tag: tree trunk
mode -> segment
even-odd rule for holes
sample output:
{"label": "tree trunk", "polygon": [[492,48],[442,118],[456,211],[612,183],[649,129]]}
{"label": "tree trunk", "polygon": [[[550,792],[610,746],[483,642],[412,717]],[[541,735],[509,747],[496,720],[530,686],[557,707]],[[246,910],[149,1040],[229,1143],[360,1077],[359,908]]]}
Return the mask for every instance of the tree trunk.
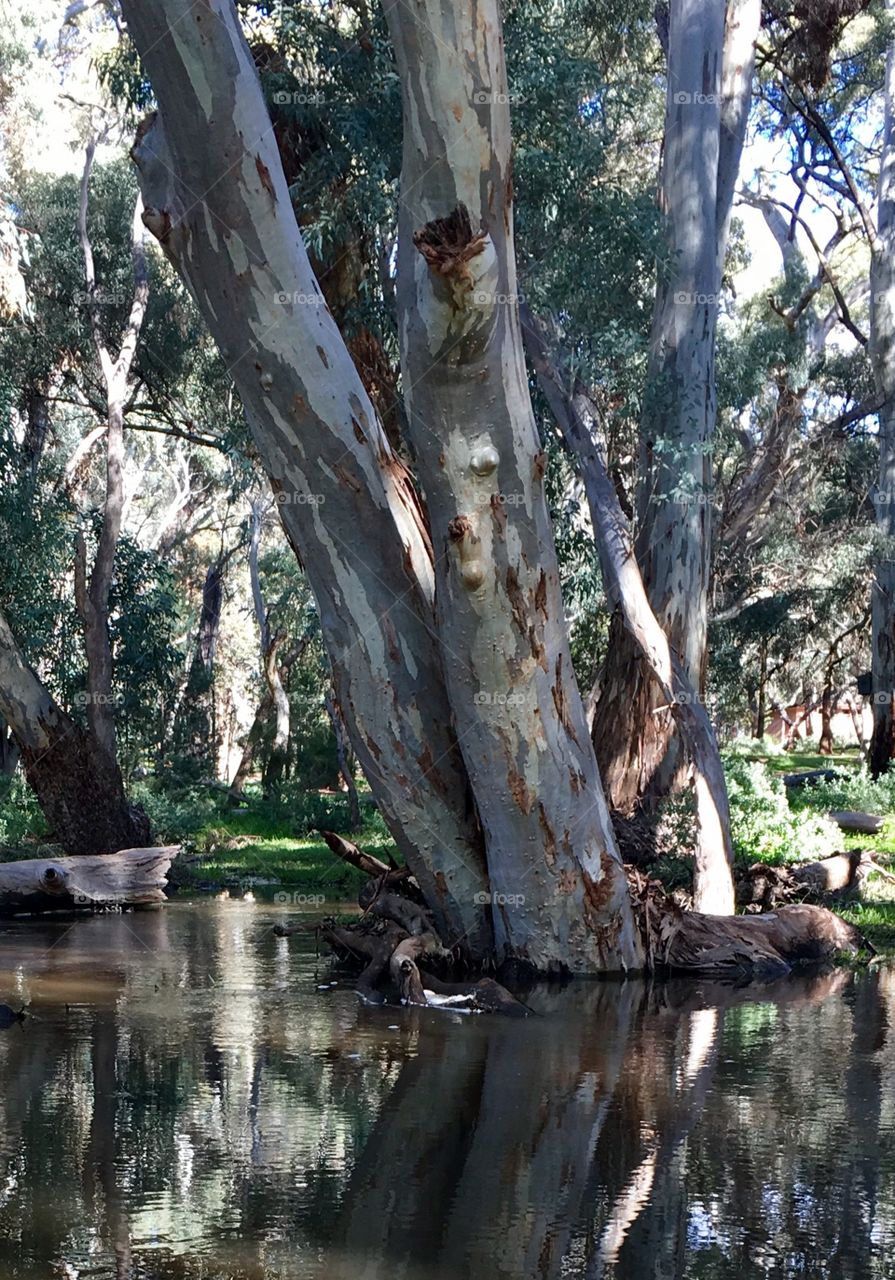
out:
{"label": "tree trunk", "polygon": [[767,641],[763,638],[760,643],[760,665],[756,722],[754,737],[759,741],[764,738],[766,727],[767,683]]}
{"label": "tree trunk", "polygon": [[350,830],[357,831],[362,827],[362,815],[358,790],[355,780],[350,748],[340,710],[337,705],[332,690],[327,690],[325,697],[325,706],[335,735],[338,764],[348,797]]}
{"label": "tree trunk", "polygon": [[250,578],[254,609],[260,637],[261,665],[271,709],[275,717],[273,737],[263,777],[263,788],[265,796],[278,786],[282,780],[288,757],[290,730],[290,704],[276,655],[283,637],[271,635],[270,618],[264,602],[260,578],[259,556],[263,522],[262,504],[256,500],[252,502],[252,529],[249,552]]}
{"label": "tree trunk", "polygon": [[821,732],[818,745],[819,754],[831,755],[833,751],[832,718],[834,701],[834,691],[828,679],[823,688],[821,703]]}
{"label": "tree trunk", "polygon": [[452,711],[485,833],[498,953],[547,970],[567,965],[580,972],[640,965],[641,956],[627,889],[572,667],[543,478],[545,465],[530,404],[518,312],[512,224],[511,137],[500,18],[495,0],[386,0],[385,8],[403,90],[404,126],[398,257],[398,306],[408,427],[429,514],[435,557],[437,617]]}
{"label": "tree trunk", "polygon": [[10,778],[14,776],[20,760],[20,752],[14,736],[2,716],[0,716],[0,777]]}
{"label": "tree trunk", "polygon": [[[672,0],[670,8],[665,136],[661,197],[667,232],[668,266],[659,270],[641,434],[637,553],[651,606],[690,685],[702,697],[705,681],[711,497],[711,449],[716,407],[714,361],[716,324],[729,221],[750,103],[755,40],[760,16],[759,0],[729,0],[726,9],[712,0]],[[683,758],[664,699],[619,619],[615,619],[610,634],[610,644],[592,731],[602,774],[614,808],[630,814],[644,798],[653,801],[668,793],[680,778]]]}
{"label": "tree trunk", "polygon": [[15,736],[29,785],[33,788],[54,838],[71,854],[110,853],[121,849],[148,845],[150,838],[149,822],[141,808],[128,804],[117,762],[92,743],[88,735],[58,706],[32,669],[24,661],[5,618],[0,613],[0,711]]}
{"label": "tree trunk", "polygon": [[524,312],[527,349],[542,389],[569,448],[578,461],[586,491],[607,600],[622,619],[627,635],[633,639],[645,664],[660,689],[669,715],[679,727],[693,765],[697,818],[694,877],[694,905],[698,911],[721,915],[734,912],[733,853],[725,778],[714,732],[701,700],[687,678],[649,604],[634,553],[629,526],[605,462],[605,453],[596,437],[596,409],[579,385],[569,394],[564,389],[564,379],[547,353],[543,330],[526,308]]}
{"label": "tree trunk", "polygon": [[87,227],[89,184],[96,144],[90,142],[80,185],[79,230],[94,339],[105,386],[107,411],[106,426],[106,491],[103,515],[94,562],[88,580],[86,543],[80,534],[76,546],[75,581],[76,604],[83,623],[87,666],[86,691],[88,727],[98,747],[114,761],[117,750],[113,666],[109,620],[109,600],[113,580],[115,556],[124,514],[124,409],[131,367],[144,317],[148,295],[148,274],[143,246],[142,203],[138,196],[133,215],[132,246],[134,292],[128,321],[117,356],[113,360],[101,333],[95,300],[96,282],[92,248]]}
{"label": "tree trunk", "polygon": [[[877,496],[877,527],[883,544],[876,567],[872,599],[872,674],[874,726],[870,749],[870,769],[875,778],[888,771],[895,748],[895,41],[890,39],[885,66],[885,108],[878,188],[877,235],[871,247],[871,320],[869,350],[877,392],[883,404],[879,412],[879,486]],[[885,0],[888,15],[895,18],[895,0]]]}
{"label": "tree trunk", "polygon": [[144,220],[190,288],[238,387],[261,458],[274,486],[287,534],[306,568],[352,743],[391,831],[439,917],[444,939],[480,959],[491,952],[490,911],[481,835],[457,744],[433,627],[432,556],[424,519],[405,470],[387,442],[357,371],[318,290],[295,220],[257,76],[232,4],[217,0],[196,7],[187,0],[161,0],[152,7],[125,0],[124,12],[160,105],[160,114],[143,123],[134,152],[146,204]]}
{"label": "tree trunk", "polygon": [[175,719],[172,734],[176,749],[214,769],[217,761],[217,724],[214,688],[214,668],[223,602],[224,573],[229,556],[222,552],[208,567],[204,581],[196,644],[185,687]]}

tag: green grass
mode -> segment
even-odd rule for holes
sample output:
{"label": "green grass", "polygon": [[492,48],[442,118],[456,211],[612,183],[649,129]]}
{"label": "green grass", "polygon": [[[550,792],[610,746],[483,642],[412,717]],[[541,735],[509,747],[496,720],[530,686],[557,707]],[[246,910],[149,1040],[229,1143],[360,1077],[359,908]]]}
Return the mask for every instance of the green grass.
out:
{"label": "green grass", "polygon": [[[186,889],[213,886],[250,888],[260,897],[279,888],[306,894],[322,894],[331,899],[354,897],[366,876],[336,858],[319,835],[292,835],[288,823],[262,814],[240,812],[227,816],[226,822],[210,822],[197,834],[187,858],[176,866],[176,880]],[[350,837],[365,850],[385,858],[386,852],[395,853],[393,842],[380,825],[369,824]],[[275,882],[268,885],[253,885],[254,880]]]}
{"label": "green grass", "polygon": [[759,760],[775,773],[784,774],[820,769],[841,768],[856,770],[861,766],[861,756],[859,751],[856,747],[836,750],[830,755],[823,755],[816,751],[794,751],[777,754],[758,750],[747,755],[747,759]]}
{"label": "green grass", "polygon": [[834,909],[846,920],[857,927],[878,952],[891,954],[895,953],[895,901],[872,901],[851,903]]}

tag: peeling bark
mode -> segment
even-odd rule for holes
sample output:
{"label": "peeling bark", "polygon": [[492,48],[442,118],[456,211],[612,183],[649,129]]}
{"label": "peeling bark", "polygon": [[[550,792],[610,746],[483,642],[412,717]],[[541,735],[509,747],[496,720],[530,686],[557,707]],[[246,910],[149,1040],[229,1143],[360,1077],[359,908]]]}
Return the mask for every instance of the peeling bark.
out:
{"label": "peeling bark", "polygon": [[237,384],[257,447],[279,501],[284,528],[308,573],[351,742],[394,837],[437,913],[444,937],[482,958],[492,948],[481,837],[457,746],[433,625],[432,556],[423,516],[409,480],[386,437],[314,278],[295,218],[252,58],[230,2],[165,0],[151,6],[125,0],[123,11],[153,86],[161,111],[142,125],[134,151],[146,207],[143,218],[190,289]]}
{"label": "peeling bark", "polygon": [[408,428],[429,513],[435,556],[437,622],[458,736],[485,833],[498,955],[546,970],[567,966],[581,972],[640,966],[641,956],[620,861],[571,663],[552,533],[543,487],[544,466],[529,398],[518,314],[512,224],[511,136],[500,18],[495,0],[476,5],[464,0],[386,0],[385,8],[403,90],[404,138],[398,260],[398,304]]}

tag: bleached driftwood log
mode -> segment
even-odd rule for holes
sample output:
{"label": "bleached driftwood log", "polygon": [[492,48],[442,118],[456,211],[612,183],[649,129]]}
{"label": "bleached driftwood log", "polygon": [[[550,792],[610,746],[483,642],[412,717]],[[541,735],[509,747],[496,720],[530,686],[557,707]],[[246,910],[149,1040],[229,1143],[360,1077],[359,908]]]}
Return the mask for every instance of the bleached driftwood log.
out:
{"label": "bleached driftwood log", "polygon": [[129,849],[107,855],[34,859],[0,864],[0,908],[2,912],[50,910],[67,907],[124,906],[147,905],[166,901],[164,890],[171,861],[179,850],[178,846]]}

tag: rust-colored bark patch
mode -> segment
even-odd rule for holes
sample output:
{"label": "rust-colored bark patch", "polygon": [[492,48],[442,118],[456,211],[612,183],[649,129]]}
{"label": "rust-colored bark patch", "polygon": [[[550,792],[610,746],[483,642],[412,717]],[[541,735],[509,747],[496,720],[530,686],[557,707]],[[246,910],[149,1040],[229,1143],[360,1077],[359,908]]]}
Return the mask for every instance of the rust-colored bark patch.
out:
{"label": "rust-colored bark patch", "polygon": [[544,853],[548,864],[552,866],[555,862],[556,856],[556,842],[555,833],[548,819],[543,803],[538,801],[538,819],[544,838]]}
{"label": "rust-colored bark patch", "polygon": [[582,868],[581,875],[585,896],[585,915],[592,928],[605,923],[602,918],[614,894],[613,872],[615,867],[606,851],[602,851],[600,857],[602,875],[599,881],[594,881]]}
{"label": "rust-colored bark patch", "polygon": [[447,217],[432,220],[415,232],[413,238],[414,244],[434,273],[471,289],[474,282],[468,265],[471,259],[483,252],[488,234],[483,230],[473,232],[469,211],[462,202]]}
{"label": "rust-colored bark patch", "polygon": [[533,806],[533,800],[523,776],[515,767],[511,765],[508,775],[508,783],[514,799],[521,811],[528,816]]}
{"label": "rust-colored bark patch", "polygon": [[580,746],[573,724],[563,681],[563,655],[561,652],[557,658],[555,672],[555,682],[551,689],[554,703],[558,716],[566,731],[576,744]]}
{"label": "rust-colored bark patch", "polygon": [[507,518],[505,504],[501,502],[499,494],[493,494],[490,500],[490,507],[495,536],[501,539],[505,539],[505,534],[507,523]]}
{"label": "rust-colored bark patch", "polygon": [[506,572],[506,590],[515,623],[523,635],[527,635],[529,628],[528,612],[524,594],[519,583],[518,573],[513,565],[509,565]]}
{"label": "rust-colored bark patch", "polygon": [[535,605],[536,611],[540,612],[546,621],[548,616],[547,609],[547,585],[546,574],[543,569],[540,574],[535,593]]}
{"label": "rust-colored bark patch", "polygon": [[362,444],[366,442],[366,437],[357,419],[352,414],[351,421],[354,434],[358,442]]}
{"label": "rust-colored bark patch", "polygon": [[345,484],[355,492],[359,494],[362,490],[362,486],[355,476],[351,475],[346,468],[338,463],[333,469],[334,473],[344,485]]}
{"label": "rust-colored bark patch", "polygon": [[276,196],[274,185],[268,168],[259,155],[255,156],[255,164],[261,183],[263,187],[275,202]]}

